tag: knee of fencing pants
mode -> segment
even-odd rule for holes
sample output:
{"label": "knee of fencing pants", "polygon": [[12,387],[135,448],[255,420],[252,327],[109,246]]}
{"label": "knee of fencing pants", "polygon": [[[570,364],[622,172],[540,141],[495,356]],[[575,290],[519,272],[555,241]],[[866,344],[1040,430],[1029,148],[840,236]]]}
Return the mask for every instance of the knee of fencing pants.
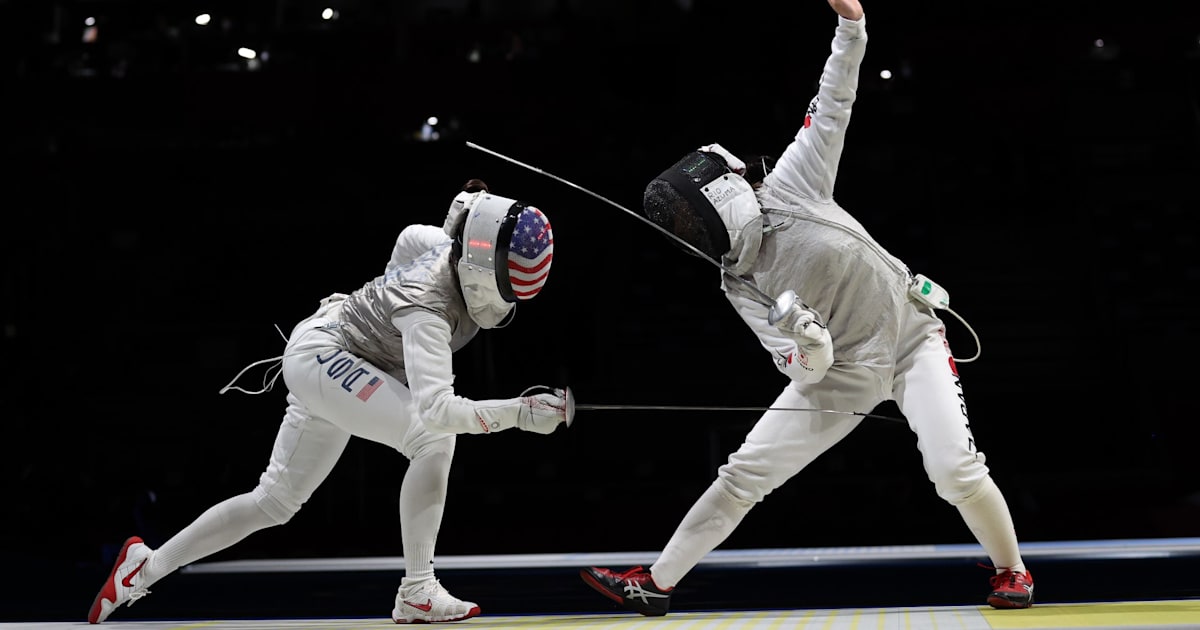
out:
{"label": "knee of fencing pants", "polygon": [[429,434],[428,439],[422,439],[408,449],[411,454],[409,459],[413,459],[438,454],[444,454],[452,459],[455,451],[456,441],[456,434]]}
{"label": "knee of fencing pants", "polygon": [[933,482],[938,496],[952,505],[961,505],[970,502],[989,472],[985,462],[986,458],[982,452],[963,453],[957,458],[945,458],[937,462],[926,462],[926,469],[929,479]]}
{"label": "knee of fencing pants", "polygon": [[452,458],[455,451],[457,435],[452,433],[434,433],[426,429],[422,421],[414,418],[398,449],[403,454],[411,460],[433,454],[444,453]]}
{"label": "knee of fencing pants", "polygon": [[772,477],[765,470],[749,466],[732,456],[729,462],[719,468],[717,478],[714,483],[726,499],[739,508],[748,509],[759,502],[778,485],[771,481]]}
{"label": "knee of fencing pants", "polygon": [[287,523],[300,509],[300,504],[294,501],[290,502],[281,500],[271,495],[267,489],[260,485],[253,492],[256,503],[263,511],[279,525]]}
{"label": "knee of fencing pants", "polygon": [[756,503],[761,501],[764,495],[760,496],[756,499],[746,499],[744,491],[729,485],[728,480],[723,480],[719,477],[715,482],[721,500],[728,506],[732,508],[731,514],[743,515],[752,508]]}

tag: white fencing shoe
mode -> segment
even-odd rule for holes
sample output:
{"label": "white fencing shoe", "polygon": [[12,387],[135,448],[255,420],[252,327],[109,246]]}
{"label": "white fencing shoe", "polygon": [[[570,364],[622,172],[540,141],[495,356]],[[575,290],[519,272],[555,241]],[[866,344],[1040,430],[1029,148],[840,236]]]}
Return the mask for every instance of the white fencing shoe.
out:
{"label": "white fencing shoe", "polygon": [[152,551],[139,537],[135,536],[126,540],[116,559],[112,572],[96,597],[88,615],[88,622],[92,624],[101,623],[117,608],[127,602],[131,605],[149,592],[141,572]]}
{"label": "white fencing shoe", "polygon": [[477,604],[461,600],[453,596],[435,578],[405,585],[399,588],[391,618],[396,623],[426,623],[459,621],[479,615],[481,611]]}

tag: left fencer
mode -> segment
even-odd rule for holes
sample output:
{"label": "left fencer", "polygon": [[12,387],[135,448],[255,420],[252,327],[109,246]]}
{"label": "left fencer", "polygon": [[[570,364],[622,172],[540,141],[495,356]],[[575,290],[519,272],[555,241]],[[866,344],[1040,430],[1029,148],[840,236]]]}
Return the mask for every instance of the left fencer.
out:
{"label": "left fencer", "polygon": [[334,294],[322,300],[316,312],[293,327],[280,368],[288,390],[286,410],[266,468],[254,489],[216,504],[155,550],[136,537],[127,539],[88,614],[89,623],[101,623],[118,607],[146,596],[150,586],[182,566],[229,547],[256,531],[288,522],[327,477],[353,435],[393,447],[410,460],[400,489],[399,510],[405,573],[393,602],[392,618],[397,624],[458,621],[480,615],[480,606],[451,595],[435,577],[434,560],[457,433],[490,434],[513,428],[547,435],[569,419],[565,390],[537,387],[509,399],[473,400],[455,394],[451,357],[482,329],[494,328],[511,318],[517,302],[534,298],[547,281],[555,244],[548,216],[534,206],[494,194],[479,180],[470,180],[452,202],[443,226],[409,225],[399,234],[385,272],[349,295]]}

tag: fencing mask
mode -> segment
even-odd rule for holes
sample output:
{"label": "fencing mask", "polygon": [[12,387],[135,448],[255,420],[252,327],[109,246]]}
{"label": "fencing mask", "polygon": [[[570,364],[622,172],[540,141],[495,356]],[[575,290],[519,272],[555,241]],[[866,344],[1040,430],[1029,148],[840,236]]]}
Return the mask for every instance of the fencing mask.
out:
{"label": "fencing mask", "polygon": [[718,144],[711,144],[690,153],[662,173],[647,186],[643,200],[644,213],[651,221],[682,239],[715,260],[720,260],[727,269],[737,276],[749,270],[757,256],[763,233],[763,216],[752,186],[742,175],[746,170],[746,165]]}
{"label": "fencing mask", "polygon": [[495,328],[512,312],[517,301],[530,299],[538,293],[546,282],[553,257],[553,234],[547,217],[538,209],[512,199],[483,192],[469,193],[463,192],[454,201],[461,213],[459,219],[461,228],[454,242],[459,281],[470,317],[482,328]]}

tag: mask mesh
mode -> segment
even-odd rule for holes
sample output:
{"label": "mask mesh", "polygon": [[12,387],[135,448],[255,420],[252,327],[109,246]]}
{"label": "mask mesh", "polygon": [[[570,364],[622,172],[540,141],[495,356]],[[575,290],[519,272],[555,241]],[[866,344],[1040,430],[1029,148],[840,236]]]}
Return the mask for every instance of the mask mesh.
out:
{"label": "mask mesh", "polygon": [[[729,171],[719,156],[693,152],[679,161],[658,178],[650,182],[645,190],[643,200],[643,212],[649,220],[675,235],[713,259],[718,259],[728,251],[728,236],[723,232],[716,235],[709,226],[721,224],[718,218],[714,224],[715,212],[711,206],[692,202],[671,182],[665,181],[664,177],[669,177],[678,182],[686,182],[697,188]],[[691,195],[692,199],[698,199],[697,195]]]}

